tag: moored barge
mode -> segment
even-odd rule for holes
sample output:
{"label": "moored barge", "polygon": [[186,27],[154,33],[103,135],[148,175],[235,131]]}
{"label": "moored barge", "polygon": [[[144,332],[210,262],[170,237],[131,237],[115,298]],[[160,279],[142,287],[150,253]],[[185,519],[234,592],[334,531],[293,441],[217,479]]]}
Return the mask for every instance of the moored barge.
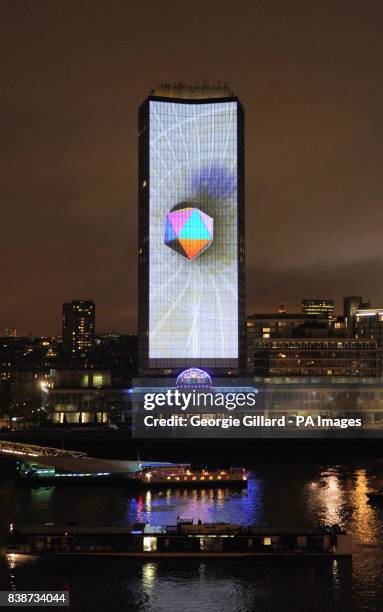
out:
{"label": "moored barge", "polygon": [[11,525],[8,535],[5,552],[11,554],[36,555],[103,555],[137,557],[244,557],[269,556],[305,556],[332,557],[352,555],[352,537],[339,529],[331,530],[302,531],[261,528],[224,523],[214,523],[208,524],[194,523],[192,519],[180,519],[175,526],[152,526],[138,522],[131,527],[109,526],[104,527],[78,526],[60,526],[50,525],[26,527]]}
{"label": "moored barge", "polygon": [[249,474],[245,468],[236,468],[232,467],[227,469],[217,468],[212,469],[206,468],[196,468],[189,465],[178,465],[180,466],[148,467],[144,468],[136,473],[130,482],[147,487],[210,487],[235,486],[246,487]]}

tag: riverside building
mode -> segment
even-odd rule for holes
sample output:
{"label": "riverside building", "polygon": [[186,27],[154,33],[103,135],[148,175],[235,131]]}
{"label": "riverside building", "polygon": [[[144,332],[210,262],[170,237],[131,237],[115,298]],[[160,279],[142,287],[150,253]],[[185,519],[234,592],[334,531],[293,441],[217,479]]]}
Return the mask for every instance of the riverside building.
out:
{"label": "riverside building", "polygon": [[212,87],[206,85],[191,87],[180,84],[157,86],[139,108],[139,361],[141,374],[173,374],[185,368],[196,367],[209,368],[222,374],[239,372],[245,360],[244,267],[244,114],[242,105],[227,85]]}

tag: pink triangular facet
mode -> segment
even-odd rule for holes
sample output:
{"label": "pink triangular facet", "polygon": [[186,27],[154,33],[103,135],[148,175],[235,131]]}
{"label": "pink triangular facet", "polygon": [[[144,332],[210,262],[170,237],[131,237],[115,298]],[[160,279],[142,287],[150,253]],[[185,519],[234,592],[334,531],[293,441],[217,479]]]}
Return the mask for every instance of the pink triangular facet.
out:
{"label": "pink triangular facet", "polygon": [[167,216],[175,232],[178,236],[184,225],[191,215],[193,211],[193,208],[188,208],[186,209],[182,209],[178,211],[170,212]]}

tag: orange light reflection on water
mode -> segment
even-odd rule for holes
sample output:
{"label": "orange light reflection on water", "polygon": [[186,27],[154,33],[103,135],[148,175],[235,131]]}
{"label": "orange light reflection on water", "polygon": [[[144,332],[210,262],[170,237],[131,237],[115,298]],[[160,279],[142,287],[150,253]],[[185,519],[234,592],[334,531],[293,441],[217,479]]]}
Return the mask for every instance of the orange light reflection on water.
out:
{"label": "orange light reflection on water", "polygon": [[343,491],[340,480],[335,470],[322,472],[318,481],[307,484],[308,504],[312,511],[319,509],[319,519],[322,523],[330,525],[343,523],[344,507],[346,502],[344,489]]}
{"label": "orange light reflection on water", "polygon": [[356,541],[363,543],[372,543],[376,541],[378,537],[376,519],[376,512],[373,507],[369,504],[366,494],[369,489],[369,484],[367,474],[365,469],[358,469],[355,474],[355,485],[350,493],[350,501],[353,508],[353,531]]}

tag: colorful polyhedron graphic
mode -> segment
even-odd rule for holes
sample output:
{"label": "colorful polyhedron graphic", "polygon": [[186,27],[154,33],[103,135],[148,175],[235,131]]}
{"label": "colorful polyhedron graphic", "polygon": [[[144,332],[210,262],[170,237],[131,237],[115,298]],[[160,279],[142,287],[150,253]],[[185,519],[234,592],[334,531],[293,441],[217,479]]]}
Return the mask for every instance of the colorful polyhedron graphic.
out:
{"label": "colorful polyhedron graphic", "polygon": [[181,209],[169,212],[166,216],[165,229],[165,245],[174,250],[189,260],[193,260],[208,248],[212,242],[213,238],[213,230],[214,220],[209,216],[197,208],[191,207],[186,207]]}

